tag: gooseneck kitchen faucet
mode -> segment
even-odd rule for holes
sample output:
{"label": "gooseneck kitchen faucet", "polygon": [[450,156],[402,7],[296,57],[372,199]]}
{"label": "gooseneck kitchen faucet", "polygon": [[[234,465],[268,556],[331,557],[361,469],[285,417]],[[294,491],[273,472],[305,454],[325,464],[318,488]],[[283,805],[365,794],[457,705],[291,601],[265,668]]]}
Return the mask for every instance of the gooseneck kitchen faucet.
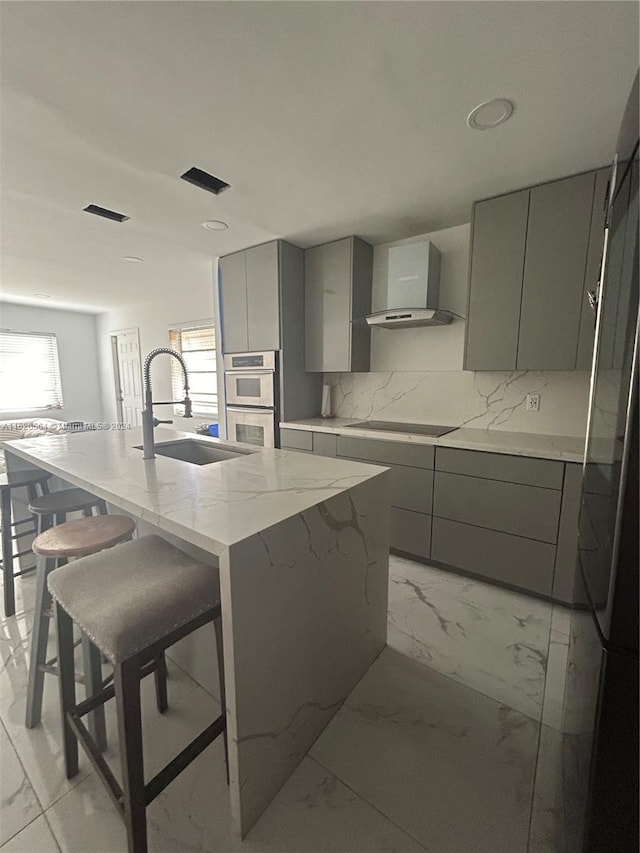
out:
{"label": "gooseneck kitchen faucet", "polygon": [[[168,347],[160,347],[151,351],[145,358],[143,370],[145,399],[145,408],[142,413],[143,441],[143,459],[155,459],[154,427],[161,423],[173,424],[173,420],[159,420],[153,416],[153,405],[164,405],[183,404],[185,408],[184,417],[192,418],[192,405],[189,395],[188,375],[185,361],[180,353]],[[184,384],[184,399],[177,401],[152,401],[152,394],[150,370],[151,363],[156,356],[165,353],[174,357],[178,360],[182,367]]]}

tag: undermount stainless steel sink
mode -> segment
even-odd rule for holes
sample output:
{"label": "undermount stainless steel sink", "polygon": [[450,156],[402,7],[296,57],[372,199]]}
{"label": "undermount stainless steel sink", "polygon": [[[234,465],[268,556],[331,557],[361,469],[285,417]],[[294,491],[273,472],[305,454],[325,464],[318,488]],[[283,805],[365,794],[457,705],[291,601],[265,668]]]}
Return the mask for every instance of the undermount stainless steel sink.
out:
{"label": "undermount stainless steel sink", "polygon": [[[155,455],[168,457],[198,465],[206,465],[226,461],[250,454],[255,451],[235,448],[231,449],[226,446],[214,445],[207,442],[195,439],[179,439],[174,441],[162,442],[156,442],[155,447]],[[142,444],[134,448],[142,450]]]}

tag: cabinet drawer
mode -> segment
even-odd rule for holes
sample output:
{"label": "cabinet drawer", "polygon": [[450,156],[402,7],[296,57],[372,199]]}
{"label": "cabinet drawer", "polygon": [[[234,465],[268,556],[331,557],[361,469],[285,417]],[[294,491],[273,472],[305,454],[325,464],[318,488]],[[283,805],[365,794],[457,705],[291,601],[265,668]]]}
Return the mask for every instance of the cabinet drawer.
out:
{"label": "cabinet drawer", "polygon": [[554,570],[555,549],[553,545],[434,517],[432,529],[431,558],[436,561],[495,580],[535,592],[542,595],[551,596]]}
{"label": "cabinet drawer", "polygon": [[562,490],[564,467],[564,463],[555,461],[470,450],[462,450],[437,447],[435,466],[436,470],[502,481]]}
{"label": "cabinet drawer", "polygon": [[[422,513],[430,514],[432,510],[433,478],[433,472],[429,470],[398,465],[387,465],[391,473],[391,495],[390,500],[391,506]],[[372,462],[368,459],[358,459],[349,457],[352,461],[365,462]]]}
{"label": "cabinet drawer", "polygon": [[435,475],[434,504],[434,515],[448,519],[555,544],[557,540],[561,493],[536,487],[447,473],[438,471]]}
{"label": "cabinet drawer", "polygon": [[282,448],[287,449],[294,449],[303,450],[311,452],[313,449],[313,433],[309,431],[290,429],[285,428],[280,430],[280,443]]}
{"label": "cabinet drawer", "polygon": [[313,454],[330,457],[335,457],[337,452],[337,435],[327,433],[313,432]]}
{"label": "cabinet drawer", "polygon": [[390,512],[391,524],[390,548],[424,558],[429,558],[430,554],[431,526],[431,516],[395,507],[392,507]]}
{"label": "cabinet drawer", "polygon": [[337,445],[337,455],[386,464],[397,464],[420,468],[433,469],[434,451],[433,446],[412,444],[339,435]]}

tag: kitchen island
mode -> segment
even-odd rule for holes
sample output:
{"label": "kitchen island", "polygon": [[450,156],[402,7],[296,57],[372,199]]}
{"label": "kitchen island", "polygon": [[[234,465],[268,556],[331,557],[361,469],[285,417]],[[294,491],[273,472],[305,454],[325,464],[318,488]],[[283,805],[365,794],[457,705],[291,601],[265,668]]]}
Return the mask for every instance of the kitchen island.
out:
{"label": "kitchen island", "polygon": [[[385,468],[338,459],[319,458],[284,450],[243,449],[254,451],[234,459],[202,466],[172,458],[142,459],[140,429],[117,432],[89,432],[7,442],[5,449],[9,469],[39,467],[106,500],[114,510],[124,511],[151,528],[209,556],[212,566],[218,566],[222,605],[231,805],[235,831],[242,836],[249,830],[386,644],[389,531],[389,473]],[[156,442],[189,439],[189,434],[164,429],[156,431]],[[211,438],[201,440],[222,448],[231,446]],[[212,633],[210,656],[215,659]]]}

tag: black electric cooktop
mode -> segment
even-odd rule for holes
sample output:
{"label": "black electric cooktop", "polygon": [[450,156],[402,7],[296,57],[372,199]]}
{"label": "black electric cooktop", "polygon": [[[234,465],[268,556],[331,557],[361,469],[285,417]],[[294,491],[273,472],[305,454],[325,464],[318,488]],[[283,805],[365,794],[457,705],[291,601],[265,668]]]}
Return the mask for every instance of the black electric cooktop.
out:
{"label": "black electric cooktop", "polygon": [[402,432],[420,435],[438,437],[455,430],[458,427],[426,424],[403,423],[379,421],[365,421],[359,423],[349,424],[348,428]]}

